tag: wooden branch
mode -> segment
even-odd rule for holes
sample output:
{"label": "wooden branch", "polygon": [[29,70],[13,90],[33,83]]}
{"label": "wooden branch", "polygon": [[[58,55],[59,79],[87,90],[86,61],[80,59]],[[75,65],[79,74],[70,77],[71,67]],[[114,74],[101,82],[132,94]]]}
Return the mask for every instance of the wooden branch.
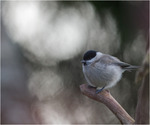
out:
{"label": "wooden branch", "polygon": [[135,122],[133,118],[125,111],[117,101],[113,98],[108,90],[104,90],[98,94],[96,94],[96,89],[94,88],[87,87],[89,86],[86,84],[82,84],[81,86],[80,84],[80,89],[82,93],[90,98],[100,102],[106,105],[116,116],[120,121],[123,124],[133,124]]}

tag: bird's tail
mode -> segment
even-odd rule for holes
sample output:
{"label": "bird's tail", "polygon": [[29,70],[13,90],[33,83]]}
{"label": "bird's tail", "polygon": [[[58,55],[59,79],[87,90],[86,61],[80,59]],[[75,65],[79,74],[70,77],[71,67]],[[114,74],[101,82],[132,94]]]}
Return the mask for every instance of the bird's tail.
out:
{"label": "bird's tail", "polygon": [[130,65],[130,66],[123,68],[127,71],[135,70],[141,68],[141,66],[134,66]]}
{"label": "bird's tail", "polygon": [[119,66],[124,70],[127,71],[135,70],[141,67],[142,66],[134,66],[127,63],[121,62],[117,63],[114,63]]}

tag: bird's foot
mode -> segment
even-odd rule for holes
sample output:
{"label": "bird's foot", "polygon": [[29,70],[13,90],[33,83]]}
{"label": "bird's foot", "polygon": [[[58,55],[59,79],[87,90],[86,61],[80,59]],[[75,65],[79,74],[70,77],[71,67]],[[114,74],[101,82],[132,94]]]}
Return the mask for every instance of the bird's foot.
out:
{"label": "bird's foot", "polygon": [[101,92],[105,87],[105,86],[101,88],[97,88],[96,93],[97,94]]}

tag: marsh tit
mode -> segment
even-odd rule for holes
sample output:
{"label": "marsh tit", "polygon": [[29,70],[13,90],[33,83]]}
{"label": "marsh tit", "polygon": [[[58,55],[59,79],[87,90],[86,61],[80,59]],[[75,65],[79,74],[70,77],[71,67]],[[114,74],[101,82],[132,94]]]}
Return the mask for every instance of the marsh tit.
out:
{"label": "marsh tit", "polygon": [[103,53],[92,50],[90,50],[86,52],[83,57],[82,64],[83,72],[86,80],[89,86],[97,88],[96,93],[98,93],[102,91],[103,89],[107,89],[112,87],[116,85],[117,83],[121,78],[124,71],[130,71],[139,68],[139,66],[133,66],[127,63],[121,61],[117,58],[107,54],[103,54]]}

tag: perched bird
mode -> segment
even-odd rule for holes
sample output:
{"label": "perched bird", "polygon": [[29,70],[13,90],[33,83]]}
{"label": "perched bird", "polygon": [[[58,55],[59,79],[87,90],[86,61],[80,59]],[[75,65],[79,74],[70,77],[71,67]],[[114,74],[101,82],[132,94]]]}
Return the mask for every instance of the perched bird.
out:
{"label": "perched bird", "polygon": [[92,50],[90,50],[86,52],[83,57],[82,64],[83,72],[86,80],[89,86],[97,88],[96,93],[98,93],[102,91],[103,89],[107,89],[112,87],[116,85],[117,83],[121,78],[124,71],[130,71],[139,68],[139,66],[133,66],[127,63],[121,61],[117,58],[107,54],[104,54],[100,52]]}

